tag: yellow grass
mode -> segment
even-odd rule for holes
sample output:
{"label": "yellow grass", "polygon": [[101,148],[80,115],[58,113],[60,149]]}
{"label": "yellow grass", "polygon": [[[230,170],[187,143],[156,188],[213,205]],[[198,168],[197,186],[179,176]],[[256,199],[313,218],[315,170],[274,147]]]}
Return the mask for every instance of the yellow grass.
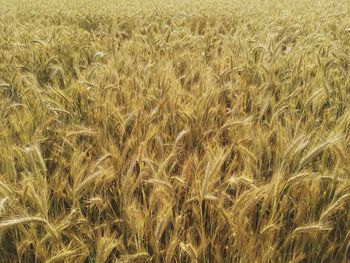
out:
{"label": "yellow grass", "polygon": [[0,0],[0,262],[225,262],[350,262],[350,111],[348,107],[350,88],[350,2],[343,0],[260,0],[174,1],[146,0],[58,1],[48,0],[12,1]]}

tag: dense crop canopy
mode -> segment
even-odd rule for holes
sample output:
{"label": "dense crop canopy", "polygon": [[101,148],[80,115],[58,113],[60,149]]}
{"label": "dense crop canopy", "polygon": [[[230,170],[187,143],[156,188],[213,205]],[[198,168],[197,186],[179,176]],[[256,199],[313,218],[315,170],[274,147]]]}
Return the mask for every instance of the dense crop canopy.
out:
{"label": "dense crop canopy", "polygon": [[273,0],[163,1],[159,0],[45,1],[0,1],[0,101],[0,262],[294,262],[349,262],[350,232],[350,73],[350,2],[343,0]]}

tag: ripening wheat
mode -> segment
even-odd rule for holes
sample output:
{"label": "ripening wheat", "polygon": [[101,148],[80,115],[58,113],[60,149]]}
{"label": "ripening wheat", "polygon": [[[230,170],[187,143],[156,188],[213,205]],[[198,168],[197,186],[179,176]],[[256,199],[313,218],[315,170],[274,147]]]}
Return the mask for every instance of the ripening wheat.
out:
{"label": "ripening wheat", "polygon": [[350,2],[343,0],[251,0],[245,1],[231,0],[163,1],[119,0],[83,1],[0,0],[0,263],[19,262],[153,262],[157,263],[204,262],[295,262],[350,262]]}

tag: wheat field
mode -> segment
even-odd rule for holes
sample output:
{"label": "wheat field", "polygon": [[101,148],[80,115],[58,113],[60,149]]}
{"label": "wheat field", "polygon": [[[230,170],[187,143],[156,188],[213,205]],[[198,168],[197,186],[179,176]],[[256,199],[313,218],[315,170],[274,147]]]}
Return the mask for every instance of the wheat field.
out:
{"label": "wheat field", "polygon": [[240,262],[244,263],[293,262],[350,262],[350,2],[343,0],[247,0],[196,0],[144,0],[59,1],[47,0],[0,1],[0,263],[48,262],[84,262],[88,263],[131,262],[179,263],[184,262]]}

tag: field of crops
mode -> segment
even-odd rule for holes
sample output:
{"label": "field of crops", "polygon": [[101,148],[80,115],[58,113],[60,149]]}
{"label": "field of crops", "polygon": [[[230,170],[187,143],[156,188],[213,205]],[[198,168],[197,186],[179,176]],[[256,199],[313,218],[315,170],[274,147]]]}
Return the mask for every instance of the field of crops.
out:
{"label": "field of crops", "polygon": [[271,262],[350,262],[350,2],[346,0],[215,0],[171,0],[115,0],[87,1],[20,0],[12,1],[0,0],[0,263],[52,262],[153,262],[157,263],[204,262],[266,263]]}

